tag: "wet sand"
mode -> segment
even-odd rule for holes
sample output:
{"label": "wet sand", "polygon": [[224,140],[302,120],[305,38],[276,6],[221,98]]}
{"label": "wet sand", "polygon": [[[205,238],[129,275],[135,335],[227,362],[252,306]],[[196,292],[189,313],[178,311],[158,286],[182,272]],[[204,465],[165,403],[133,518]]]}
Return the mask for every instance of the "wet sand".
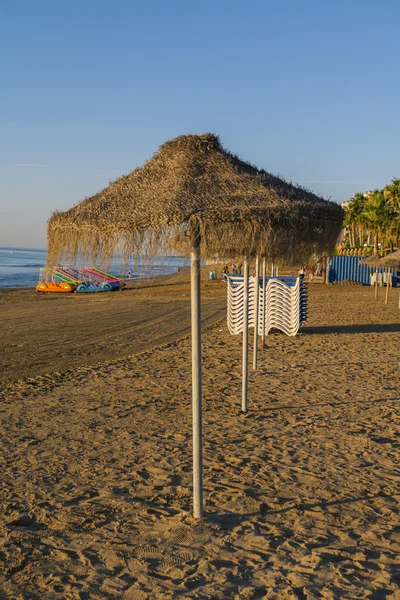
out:
{"label": "wet sand", "polygon": [[[205,519],[198,524],[191,517],[191,441],[190,340],[185,337],[131,357],[121,356],[100,364],[75,367],[7,384],[0,397],[2,448],[0,460],[0,551],[4,569],[0,576],[0,598],[64,599],[269,598],[400,598],[399,457],[400,442],[398,360],[400,325],[397,290],[392,292],[389,305],[374,301],[371,288],[311,285],[309,323],[295,339],[278,334],[267,337],[268,347],[260,352],[259,369],[249,376],[249,414],[240,415],[241,339],[229,335],[223,318],[203,333]],[[209,302],[223,305],[223,297]]]}

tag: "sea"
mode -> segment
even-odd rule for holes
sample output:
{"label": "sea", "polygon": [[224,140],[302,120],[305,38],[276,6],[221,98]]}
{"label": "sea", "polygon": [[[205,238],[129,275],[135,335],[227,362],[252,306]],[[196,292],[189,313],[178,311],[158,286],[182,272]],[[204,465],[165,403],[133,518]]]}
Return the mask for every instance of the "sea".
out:
{"label": "sea", "polygon": [[[0,287],[27,287],[36,286],[39,280],[40,274],[40,269],[46,265],[46,250],[36,249],[4,247],[0,247]],[[108,270],[111,274],[128,278],[128,273],[130,270],[132,279],[175,273],[180,269],[188,266],[189,262],[185,257],[173,256],[154,257],[151,262],[143,260],[134,260],[124,268],[124,272],[121,272],[121,260],[117,255],[113,260]],[[101,269],[102,265],[86,264],[82,266],[95,266]]]}

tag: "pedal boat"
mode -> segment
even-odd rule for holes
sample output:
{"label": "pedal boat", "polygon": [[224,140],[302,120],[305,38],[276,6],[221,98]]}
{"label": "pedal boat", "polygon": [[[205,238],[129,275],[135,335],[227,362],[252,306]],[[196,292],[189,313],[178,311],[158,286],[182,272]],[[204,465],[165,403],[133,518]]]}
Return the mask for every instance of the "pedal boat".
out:
{"label": "pedal boat", "polygon": [[45,282],[39,283],[36,287],[36,291],[40,293],[69,293],[74,292],[77,286],[73,284],[65,282]]}

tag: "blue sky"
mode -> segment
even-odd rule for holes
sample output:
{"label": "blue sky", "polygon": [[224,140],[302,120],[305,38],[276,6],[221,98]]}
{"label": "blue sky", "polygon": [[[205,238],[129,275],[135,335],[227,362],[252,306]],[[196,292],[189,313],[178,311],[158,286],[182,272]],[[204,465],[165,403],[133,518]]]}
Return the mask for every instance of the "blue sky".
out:
{"label": "blue sky", "polygon": [[90,0],[59,2],[51,0],[2,0],[0,7],[0,115],[0,246],[46,247],[46,222],[53,210],[67,208],[107,185],[109,181],[145,162],[163,141],[181,134],[211,131],[219,134],[225,147],[259,166],[340,202],[361,191],[382,186],[400,174],[400,37],[398,33],[400,2],[395,0],[247,0],[158,1]]}

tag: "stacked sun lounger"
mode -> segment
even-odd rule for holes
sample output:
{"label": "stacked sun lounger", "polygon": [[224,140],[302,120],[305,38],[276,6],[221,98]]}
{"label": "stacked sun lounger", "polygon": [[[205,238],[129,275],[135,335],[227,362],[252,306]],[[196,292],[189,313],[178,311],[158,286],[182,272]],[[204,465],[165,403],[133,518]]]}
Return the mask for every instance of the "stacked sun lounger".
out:
{"label": "stacked sun lounger", "polygon": [[[291,336],[296,335],[301,325],[307,320],[308,304],[307,287],[302,279],[298,277],[273,277],[266,280],[265,291],[262,278],[258,280],[259,292],[258,331],[261,336],[264,330],[266,336],[273,329],[277,329]],[[238,334],[243,331],[244,293],[243,276],[227,276],[228,306],[227,312],[228,328],[231,334]],[[255,327],[256,277],[249,277],[249,327]]]}
{"label": "stacked sun lounger", "polygon": [[[226,276],[228,293],[227,296],[227,318],[228,328],[231,334],[235,335],[241,333],[243,330],[243,317],[244,313],[243,309],[244,305],[244,293],[243,276],[230,276]],[[254,327],[255,315],[255,305],[254,301],[255,297],[255,277],[249,277],[249,327]]]}
{"label": "stacked sun lounger", "polygon": [[266,288],[265,299],[265,314],[264,311],[264,294],[260,293],[260,317],[258,325],[259,333],[261,336],[264,328],[266,336],[273,329],[277,329],[284,332],[289,336],[295,336],[300,328],[301,324],[305,322],[307,318],[307,288],[300,277],[293,281],[276,278],[272,278],[268,280]]}

